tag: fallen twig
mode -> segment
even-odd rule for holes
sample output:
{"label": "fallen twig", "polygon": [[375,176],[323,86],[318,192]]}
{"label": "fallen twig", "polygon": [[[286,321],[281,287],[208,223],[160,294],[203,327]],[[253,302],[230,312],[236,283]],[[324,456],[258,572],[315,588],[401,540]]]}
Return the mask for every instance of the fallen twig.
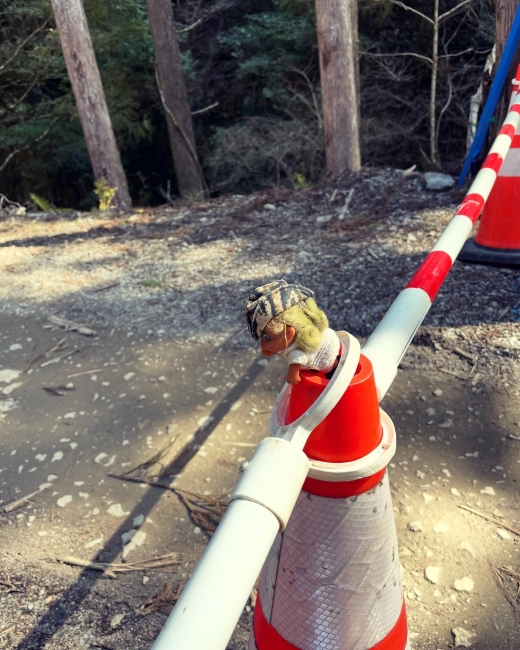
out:
{"label": "fallen twig", "polygon": [[44,357],[49,358],[54,352],[62,350],[65,342],[67,338],[63,338],[57,343],[46,350],[40,353],[34,354],[38,344],[35,345],[32,350],[28,360],[28,363],[24,371],[28,372],[34,363]]}
{"label": "fallen twig", "polygon": [[51,364],[57,363],[62,360],[79,352],[80,352],[80,348],[77,348],[72,350],[64,352],[41,364],[40,367],[42,368],[47,366]]}
{"label": "fallen twig", "polygon": [[173,445],[177,439],[177,436],[174,436],[173,438],[165,443],[162,448],[153,455],[148,459],[134,468],[123,473],[123,476],[127,476],[133,474],[137,474],[137,476],[146,475],[147,470],[155,465],[161,461]]}
{"label": "fallen twig", "polygon": [[1,637],[7,634],[13,630],[15,629],[15,625],[12,625],[0,630],[0,637]]}
{"label": "fallen twig", "polygon": [[97,332],[83,325],[70,320],[55,316],[56,315],[51,315],[47,317],[51,324],[49,325],[44,325],[43,328],[46,329],[56,327],[64,328],[67,332],[71,331],[75,331],[83,335],[88,336],[96,336]]}
{"label": "fallen twig", "polygon": [[464,351],[457,347],[453,349],[453,352],[460,356],[473,362],[474,363],[476,358],[472,355]]}
{"label": "fallen twig", "polygon": [[108,290],[117,286],[120,284],[118,280],[109,284],[108,285],[93,289],[91,293],[99,293]]}
{"label": "fallen twig", "polygon": [[47,486],[37,490],[24,497],[12,502],[9,504],[3,507],[4,512],[7,513],[11,512],[29,503],[31,499],[47,489]]}
{"label": "fallen twig", "polygon": [[95,562],[72,556],[66,556],[62,558],[57,558],[59,562],[71,565],[90,569],[100,571],[111,577],[116,577],[116,573],[123,573],[163,569],[180,564],[180,557],[178,553],[173,552],[157,557],[138,561],[123,563],[109,563]]}
{"label": "fallen twig", "polygon": [[520,537],[520,530],[514,528],[497,519],[479,511],[471,508],[468,506],[460,504],[458,507],[469,512],[489,521],[507,530]]}
{"label": "fallen twig", "polygon": [[168,582],[158,591],[146,599],[140,607],[135,611],[140,614],[146,615],[168,607],[175,604],[180,597],[185,586],[185,583],[179,583],[174,586],[173,582]]}
{"label": "fallen twig", "polygon": [[92,370],[84,371],[71,374],[66,377],[70,378],[79,377],[79,376],[91,374],[104,371],[102,370],[104,369],[94,369]]}

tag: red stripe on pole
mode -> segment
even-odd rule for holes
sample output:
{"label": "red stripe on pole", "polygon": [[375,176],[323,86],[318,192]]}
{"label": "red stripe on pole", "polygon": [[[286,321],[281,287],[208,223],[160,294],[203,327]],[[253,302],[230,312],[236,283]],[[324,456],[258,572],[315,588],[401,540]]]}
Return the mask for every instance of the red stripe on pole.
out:
{"label": "red stripe on pole", "polygon": [[[255,607],[253,626],[256,645],[258,650],[301,650],[283,638],[271,624],[266,619],[260,600],[260,595],[258,595]],[[396,623],[388,635],[368,650],[405,650],[408,634],[406,612],[404,602],[402,608]],[[345,612],[341,612],[337,615],[345,615]]]}
{"label": "red stripe on pole", "polygon": [[346,498],[360,495],[369,491],[374,488],[383,478],[386,468],[369,477],[366,477],[351,481],[336,482],[319,480],[320,479],[307,478],[304,483],[302,490],[311,494],[323,497],[334,498]]}
{"label": "red stripe on pole", "polygon": [[520,113],[520,105],[518,104],[516,104],[512,106],[509,112],[513,112]]}
{"label": "red stripe on pole", "polygon": [[485,203],[484,199],[481,195],[476,193],[471,193],[473,194],[469,194],[465,197],[456,214],[465,216],[471,219],[474,224],[476,222]]}
{"label": "red stripe on pole", "polygon": [[520,135],[516,135],[512,138],[512,142],[511,147],[512,149],[516,148],[520,148]]}
{"label": "red stripe on pole", "polygon": [[515,133],[515,127],[512,125],[507,124],[509,125],[505,125],[499,130],[499,135],[506,135],[512,138],[512,140]]}
{"label": "red stripe on pole", "polygon": [[[502,164],[503,160],[502,156],[496,153],[488,155],[483,164],[482,169],[488,168],[494,170],[497,174]],[[514,144],[514,138],[513,141]]]}
{"label": "red stripe on pole", "polygon": [[431,301],[433,301],[441,285],[448,273],[452,265],[452,259],[448,254],[442,251],[432,251],[427,257],[405,288],[418,288],[424,290],[429,296]]}

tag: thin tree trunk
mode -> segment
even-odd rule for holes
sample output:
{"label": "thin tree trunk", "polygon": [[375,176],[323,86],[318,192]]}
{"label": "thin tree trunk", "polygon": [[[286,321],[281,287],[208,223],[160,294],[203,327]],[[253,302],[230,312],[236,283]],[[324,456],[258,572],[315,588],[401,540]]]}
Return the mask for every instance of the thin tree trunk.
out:
{"label": "thin tree trunk", "polygon": [[84,8],[81,0],[51,0],[53,10],[60,37],[63,52],[79,116],[96,180],[105,179],[109,186],[117,189],[113,202],[114,206],[120,209],[129,209],[132,205],[125,176],[110,119],[100,76],[91,40]]}
{"label": "thin tree trunk", "polygon": [[197,156],[190,108],[182,68],[181,58],[175,28],[173,11],[171,0],[147,0],[147,8],[154,45],[157,65],[157,80],[164,109],[167,115],[167,121],[170,143],[179,191],[182,197],[193,198],[203,196],[205,188],[202,172]]}
{"label": "thin tree trunk", "polygon": [[[507,39],[517,10],[520,4],[520,0],[495,0],[496,26],[496,60],[497,66],[502,57]],[[518,66],[520,63],[520,48],[517,48],[506,80],[502,94],[498,103],[495,115],[495,121],[493,132],[497,133],[506,115],[511,97],[512,89],[511,80],[515,78]]]}
{"label": "thin tree trunk", "polygon": [[431,81],[430,104],[430,157],[432,162],[436,167],[440,167],[440,162],[438,153],[436,127],[436,99],[437,87],[438,65],[438,49],[439,27],[439,0],[434,0],[433,34],[432,55],[432,72]]}
{"label": "thin tree trunk", "polygon": [[326,159],[327,171],[330,176],[335,176],[344,170],[357,171],[361,168],[359,129],[360,116],[359,107],[358,17],[357,0],[316,0],[317,27],[319,48]]}

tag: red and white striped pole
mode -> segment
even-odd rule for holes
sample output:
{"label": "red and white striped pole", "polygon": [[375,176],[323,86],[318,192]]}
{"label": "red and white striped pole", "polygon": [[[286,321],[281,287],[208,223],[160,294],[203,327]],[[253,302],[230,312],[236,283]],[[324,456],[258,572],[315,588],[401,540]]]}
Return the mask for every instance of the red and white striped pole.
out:
{"label": "red and white striped pole", "polygon": [[501,129],[487,157],[458,210],[422,264],[392,305],[363,347],[363,353],[373,362],[377,388],[380,400],[384,397],[395,377],[398,365],[412,339],[427,313],[443,282],[462,248],[481,212],[494,185],[503,162],[509,150],[520,123],[520,92],[517,92]]}

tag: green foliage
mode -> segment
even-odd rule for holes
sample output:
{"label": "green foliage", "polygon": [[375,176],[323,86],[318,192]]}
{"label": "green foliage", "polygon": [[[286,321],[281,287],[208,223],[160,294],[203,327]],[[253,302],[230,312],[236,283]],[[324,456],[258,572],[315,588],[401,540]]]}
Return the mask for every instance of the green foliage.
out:
{"label": "green foliage", "polygon": [[112,206],[112,202],[117,192],[118,187],[110,187],[107,182],[105,178],[101,178],[94,183],[94,193],[98,197],[99,205],[99,210],[104,211],[109,210]]}
{"label": "green foliage", "polygon": [[42,197],[39,196],[34,193],[30,193],[30,198],[33,203],[44,212],[52,212],[52,205],[46,200]]}

